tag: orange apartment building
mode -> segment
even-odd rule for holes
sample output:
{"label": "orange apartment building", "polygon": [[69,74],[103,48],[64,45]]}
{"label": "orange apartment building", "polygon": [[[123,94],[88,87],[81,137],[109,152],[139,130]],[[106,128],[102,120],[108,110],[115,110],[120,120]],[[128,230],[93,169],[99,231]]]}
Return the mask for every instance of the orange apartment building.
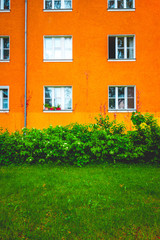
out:
{"label": "orange apartment building", "polygon": [[130,116],[133,111],[150,112],[160,119],[160,12],[160,0],[154,0],[33,0],[0,0],[0,126],[10,131],[19,130],[25,126],[40,128],[44,128],[50,125],[66,125],[72,122],[86,123],[94,121],[94,117],[101,113],[107,114],[111,117],[130,124]]}

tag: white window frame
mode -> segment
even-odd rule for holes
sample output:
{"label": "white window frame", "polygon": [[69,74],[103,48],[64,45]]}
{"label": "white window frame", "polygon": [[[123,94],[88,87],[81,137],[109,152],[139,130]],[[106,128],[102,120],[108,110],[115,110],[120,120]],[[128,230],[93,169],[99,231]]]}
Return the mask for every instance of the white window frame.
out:
{"label": "white window frame", "polygon": [[[0,86],[0,113],[3,112],[9,112],[9,86]],[[2,89],[7,89],[8,91],[8,108],[6,109],[3,108],[3,98],[2,94],[3,94],[1,90],[4,90]]]}
{"label": "white window frame", "polygon": [[[113,85],[113,86],[111,85],[109,86],[108,87],[108,112],[132,112],[136,111],[136,86],[134,85],[115,85],[117,86]],[[128,96],[127,91],[128,87],[133,87],[134,89],[134,107],[133,109],[129,108],[127,108],[127,102]],[[125,104],[124,109],[119,109],[118,106],[118,87],[124,87],[124,102]],[[109,99],[113,99],[109,97],[109,89],[110,87],[114,87],[115,89],[115,109],[110,109],[109,106]]]}
{"label": "white window frame", "polygon": [[[136,61],[136,43],[135,36],[136,35],[132,34],[127,35],[129,34],[125,35],[127,34],[123,35],[109,35],[108,38],[108,61],[121,61],[119,62],[128,61]],[[134,44],[133,58],[127,58],[127,38],[129,37],[133,37],[133,46]],[[109,58],[109,37],[115,37],[115,59]],[[118,38],[119,38],[122,37],[124,38],[124,58],[118,58]]]}
{"label": "white window frame", "polygon": [[0,0],[0,12],[10,12],[10,10],[11,0],[9,0],[9,9],[4,9],[4,0]]}
{"label": "white window frame", "polygon": [[59,9],[54,9],[54,0],[52,0],[52,9],[46,9],[45,6],[45,2],[47,1],[43,0],[44,6],[44,7],[43,11],[48,12],[54,12],[52,11],[57,12],[64,11],[65,12],[69,12],[73,10],[72,7],[72,1],[74,0],[71,0],[71,8],[64,8],[65,4],[64,5],[64,0],[61,0],[61,8]]}
{"label": "white window frame", "polygon": [[[133,0],[133,8],[126,8],[126,0],[123,0],[124,4],[124,8],[120,9],[121,8],[117,8],[118,4],[118,0],[114,0],[115,2],[115,7],[113,8],[109,8],[108,6],[107,10],[110,11],[135,11],[135,0]],[[107,0],[108,5],[109,7],[109,0]]]}
{"label": "white window frame", "polygon": [[[73,62],[73,37],[70,35],[59,35],[61,36],[57,35],[53,35],[55,36],[44,36],[43,43],[43,61],[46,62]],[[52,46],[53,46],[52,50],[54,54],[54,39],[57,38],[61,38],[62,52],[63,57],[65,52],[64,43],[64,39],[67,38],[71,38],[71,42],[72,46],[71,44],[72,52],[72,57],[69,59],[61,58],[63,59],[54,59],[56,58],[51,59],[47,59],[45,55],[45,39],[47,38],[51,38],[52,40]]]}
{"label": "white window frame", "polygon": [[[1,49],[0,54],[0,62],[9,62],[10,60],[10,37],[8,36],[0,36],[0,51]],[[3,54],[4,45],[3,40],[4,38],[8,38],[9,40],[9,59],[4,59]]]}
{"label": "white window frame", "polygon": [[[67,85],[63,86],[65,85],[61,86],[50,86],[46,85],[48,86],[44,86],[43,102],[43,107],[45,104],[45,89],[46,87],[51,88],[52,88],[52,106],[57,107],[55,106],[54,105],[54,89],[57,88],[61,88],[62,90],[62,103],[61,110],[45,110],[45,106],[43,109],[43,112],[49,112],[53,113],[57,112],[55,113],[70,112],[68,113],[73,112],[73,87],[69,85],[65,86]],[[64,109],[64,103],[65,105],[64,98],[64,88],[68,88],[66,87],[70,87],[72,91],[71,95],[72,97],[72,102],[71,109]]]}

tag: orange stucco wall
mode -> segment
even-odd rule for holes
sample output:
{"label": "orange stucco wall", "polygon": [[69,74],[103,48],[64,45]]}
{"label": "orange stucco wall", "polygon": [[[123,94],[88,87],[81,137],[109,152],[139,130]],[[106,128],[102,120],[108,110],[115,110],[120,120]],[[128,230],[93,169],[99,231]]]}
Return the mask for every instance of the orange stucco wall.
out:
{"label": "orange stucco wall", "polygon": [[[160,118],[160,49],[159,45],[160,33],[160,16],[159,12],[160,6],[160,1],[147,0],[135,1],[136,10],[131,12],[113,12],[107,11],[107,0],[80,0],[73,0],[72,6],[74,11],[68,12],[43,12],[43,0],[38,0],[34,1],[28,0],[28,43],[27,58],[28,62],[27,75],[27,97],[28,101],[27,114],[27,127],[32,127],[43,128],[51,125],[64,125],[74,122],[84,123],[93,121],[95,116],[102,112],[107,113],[108,111],[108,85],[136,85],[136,105],[138,111],[154,113],[156,117]],[[6,85],[10,87],[9,113],[0,113],[0,126],[6,127],[11,131],[24,127],[24,0],[11,0],[11,13],[0,13],[0,35],[10,35],[10,63],[4,63],[0,62],[0,86]],[[43,35],[72,35],[73,45],[73,62],[43,62]],[[47,85],[60,86],[71,85],[73,88],[73,113],[54,112],[50,113],[43,112],[43,88]],[[136,61],[126,62],[111,62],[107,61],[108,55],[108,35],[117,35],[119,34],[134,34],[136,42]],[[114,119],[115,115],[118,119],[130,124],[130,113],[108,113]]]}

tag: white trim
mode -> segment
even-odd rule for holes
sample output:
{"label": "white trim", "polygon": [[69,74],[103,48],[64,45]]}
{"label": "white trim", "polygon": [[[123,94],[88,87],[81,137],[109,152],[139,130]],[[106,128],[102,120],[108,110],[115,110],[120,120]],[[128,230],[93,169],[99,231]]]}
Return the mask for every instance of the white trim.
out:
{"label": "white trim", "polygon": [[135,8],[131,8],[133,9],[107,9],[108,11],[113,12],[119,12],[117,11],[126,12],[135,12]]}
{"label": "white trim", "polygon": [[132,62],[137,60],[135,59],[108,59],[108,62],[119,62],[117,61],[122,62]]}
{"label": "white trim", "polygon": [[120,112],[118,113],[122,112],[120,113],[132,112],[136,112],[138,110],[135,109],[131,110],[133,109],[129,110],[131,109],[121,110],[112,109],[114,110],[108,109],[108,112]]}
{"label": "white trim", "polygon": [[73,59],[43,59],[43,62],[73,62]]}
{"label": "white trim", "polygon": [[6,12],[10,12],[12,10],[8,9],[9,10],[5,9],[0,9],[0,12],[4,12],[2,13]]}
{"label": "white trim", "polygon": [[58,9],[60,10],[56,9],[43,9],[44,12],[72,12],[74,10],[70,9]]}
{"label": "white trim", "polygon": [[44,113],[72,113],[73,112],[73,108],[72,110],[43,110]]}

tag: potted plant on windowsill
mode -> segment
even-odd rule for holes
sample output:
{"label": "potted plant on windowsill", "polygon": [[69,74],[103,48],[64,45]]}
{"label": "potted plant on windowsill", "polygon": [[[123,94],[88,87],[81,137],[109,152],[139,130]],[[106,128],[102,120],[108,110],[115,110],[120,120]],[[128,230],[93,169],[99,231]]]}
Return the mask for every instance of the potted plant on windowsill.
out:
{"label": "potted plant on windowsill", "polygon": [[48,110],[53,110],[51,111],[55,110],[55,107],[53,106],[48,108],[50,109]]}
{"label": "potted plant on windowsill", "polygon": [[49,104],[44,104],[45,110],[49,110],[50,106]]}
{"label": "potted plant on windowsill", "polygon": [[61,110],[61,108],[59,104],[58,104],[56,108],[56,110]]}

